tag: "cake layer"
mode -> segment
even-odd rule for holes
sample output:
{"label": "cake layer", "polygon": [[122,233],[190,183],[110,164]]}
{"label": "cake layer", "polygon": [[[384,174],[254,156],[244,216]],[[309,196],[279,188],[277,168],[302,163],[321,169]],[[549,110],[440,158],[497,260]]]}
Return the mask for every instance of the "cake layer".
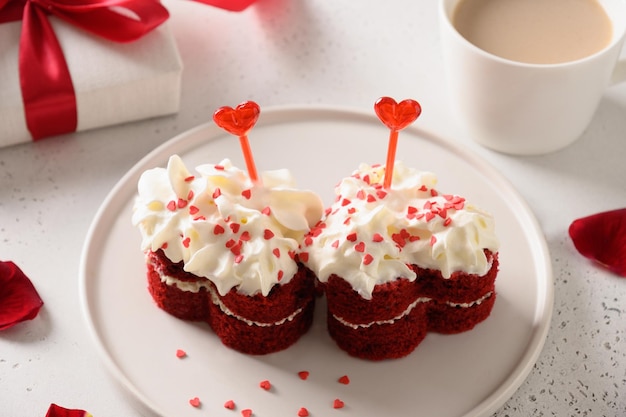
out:
{"label": "cake layer", "polygon": [[284,285],[275,286],[266,297],[260,294],[253,296],[237,293],[235,287],[222,297],[214,284],[205,278],[197,277],[183,270],[182,263],[171,263],[162,251],[148,253],[147,258],[149,291],[158,307],[178,318],[185,320],[206,321],[225,345],[246,354],[265,354],[284,349],[296,342],[311,326],[315,301],[314,281],[309,271],[302,266],[291,281]]}
{"label": "cake layer", "polygon": [[365,327],[353,327],[342,322],[330,313],[327,318],[328,326],[328,331],[339,347],[352,356],[372,360],[393,359],[403,357],[409,354],[417,347],[427,334],[427,323],[424,319],[427,313],[426,304],[418,302],[407,314],[391,323],[381,324],[375,324]]}

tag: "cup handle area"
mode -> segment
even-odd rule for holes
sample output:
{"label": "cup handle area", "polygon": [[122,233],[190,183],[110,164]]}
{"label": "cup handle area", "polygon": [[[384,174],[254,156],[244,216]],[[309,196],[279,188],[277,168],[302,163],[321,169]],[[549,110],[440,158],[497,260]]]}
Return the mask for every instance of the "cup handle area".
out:
{"label": "cup handle area", "polygon": [[616,64],[610,82],[610,86],[615,85],[626,81],[626,58],[620,58]]}

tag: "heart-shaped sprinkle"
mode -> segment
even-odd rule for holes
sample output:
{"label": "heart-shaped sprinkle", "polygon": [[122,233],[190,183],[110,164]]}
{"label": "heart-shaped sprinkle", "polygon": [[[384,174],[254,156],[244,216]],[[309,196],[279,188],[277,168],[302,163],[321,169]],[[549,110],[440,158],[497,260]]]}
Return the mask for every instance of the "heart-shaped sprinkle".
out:
{"label": "heart-shaped sprinkle", "polygon": [[308,410],[304,407],[303,407],[301,408],[300,408],[297,414],[300,417],[305,417],[309,416],[309,414]]}
{"label": "heart-shaped sprinkle", "polygon": [[342,400],[338,399],[335,399],[333,403],[333,408],[338,409],[339,409],[343,408],[345,404]]}
{"label": "heart-shaped sprinkle", "polygon": [[277,258],[280,258],[280,249],[278,248],[274,248],[272,251],[273,255]]}
{"label": "heart-shaped sprinkle", "polygon": [[184,350],[180,349],[177,349],[176,352],[176,357],[181,358],[183,358],[187,356],[187,354]]}
{"label": "heart-shaped sprinkle", "polygon": [[274,233],[270,230],[269,229],[265,229],[264,232],[264,239],[267,240],[268,240],[274,237]]}
{"label": "heart-shaped sprinkle", "polygon": [[271,383],[267,380],[263,380],[265,381],[261,381],[259,384],[260,387],[265,390],[270,390],[271,388]]}
{"label": "heart-shaped sprinkle", "polygon": [[244,198],[249,199],[251,198],[251,190],[249,189],[245,189],[247,190],[243,190],[241,194]]}
{"label": "heart-shaped sprinkle", "polygon": [[378,117],[387,127],[393,131],[398,131],[403,129],[417,119],[421,113],[421,107],[417,101],[411,99],[407,99],[397,103],[393,98],[387,97],[382,97],[377,100],[374,106],[375,111]]}
{"label": "heart-shaped sprinkle", "polygon": [[197,408],[200,407],[201,403],[201,402],[198,397],[195,397],[191,399],[190,398],[189,403],[190,405]]}
{"label": "heart-shaped sprinkle", "polygon": [[350,380],[348,376],[346,375],[344,375],[338,379],[338,382],[342,384],[347,385],[350,383]]}
{"label": "heart-shaped sprinkle", "polygon": [[251,417],[253,413],[251,409],[244,409],[240,411],[242,412],[241,413],[242,417]]}
{"label": "heart-shaped sprinkle", "polygon": [[360,242],[354,247],[357,252],[363,253],[365,250],[365,246],[364,242]]}
{"label": "heart-shaped sprinkle", "polygon": [[249,131],[256,123],[260,113],[260,109],[258,104],[252,101],[247,101],[238,105],[233,109],[232,107],[226,106],[220,108],[214,113],[213,117],[214,123],[229,133],[238,136],[246,135]]}
{"label": "heart-shaped sprinkle", "polygon": [[366,254],[363,259],[363,263],[364,265],[368,265],[372,263],[374,259],[372,255],[370,254]]}
{"label": "heart-shaped sprinkle", "polygon": [[224,403],[224,408],[232,410],[235,408],[235,404],[233,400],[229,400]]}
{"label": "heart-shaped sprinkle", "polygon": [[309,376],[309,372],[307,371],[302,371],[298,372],[299,379],[306,380]]}

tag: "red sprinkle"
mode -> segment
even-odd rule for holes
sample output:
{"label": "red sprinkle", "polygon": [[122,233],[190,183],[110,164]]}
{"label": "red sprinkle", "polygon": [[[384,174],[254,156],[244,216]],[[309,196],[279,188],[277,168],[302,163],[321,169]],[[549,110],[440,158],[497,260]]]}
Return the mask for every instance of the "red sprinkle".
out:
{"label": "red sprinkle", "polygon": [[344,375],[338,379],[338,382],[342,384],[347,385],[350,383],[350,380],[348,376],[346,375]]}
{"label": "red sprinkle", "polygon": [[224,170],[225,168],[224,166],[220,165],[216,165],[213,167],[217,170]]}
{"label": "red sprinkle", "polygon": [[333,248],[337,249],[339,246],[339,242],[340,244],[339,240],[335,240],[331,245]]}
{"label": "red sprinkle", "polygon": [[418,212],[418,209],[416,207],[410,206],[407,209],[407,213],[410,214],[414,214]]}
{"label": "red sprinkle", "polygon": [[193,205],[192,204],[189,208],[189,211],[190,215],[194,215],[198,213],[199,212],[199,208]]}
{"label": "red sprinkle", "polygon": [[244,256],[240,254],[236,256],[234,260],[235,263],[238,264],[242,262],[244,257],[242,257]]}
{"label": "red sprinkle", "polygon": [[355,251],[363,253],[365,250],[365,246],[364,242],[360,242],[356,245],[355,246]]}
{"label": "red sprinkle", "polygon": [[233,233],[238,233],[240,226],[240,224],[238,223],[231,223],[229,226]]}
{"label": "red sprinkle", "polygon": [[418,189],[421,191],[427,191],[427,187],[424,185],[423,185]]}
{"label": "red sprinkle", "polygon": [[214,227],[213,232],[216,235],[223,234],[225,231],[224,227],[218,224],[217,223]]}
{"label": "red sprinkle", "polygon": [[183,180],[186,182],[190,182],[193,181],[195,177],[192,175],[187,177]]}
{"label": "red sprinkle", "polygon": [[448,218],[445,219],[443,225],[445,226],[449,226],[452,221],[452,219],[448,217]]}
{"label": "red sprinkle", "polygon": [[229,400],[224,403],[224,408],[232,410],[235,408],[235,404],[233,400]]}
{"label": "red sprinkle", "polygon": [[372,239],[375,242],[381,242],[385,239],[384,238],[381,234],[377,233],[375,233]]}
{"label": "red sprinkle", "polygon": [[191,399],[190,398],[189,403],[190,405],[197,408],[200,407],[201,403],[201,402],[198,397],[195,397]]}
{"label": "red sprinkle", "polygon": [[280,282],[282,279],[284,275],[284,272],[281,270],[279,270],[277,274],[277,280]]}
{"label": "red sprinkle", "polygon": [[357,234],[354,232],[346,236],[346,239],[351,242],[355,242],[357,239]]}
{"label": "red sprinkle", "polygon": [[367,202],[374,202],[376,201],[376,197],[370,194],[367,197]]}
{"label": "red sprinkle", "polygon": [[308,252],[301,252],[298,256],[300,261],[304,262],[308,262],[309,256]]}
{"label": "red sprinkle", "polygon": [[298,374],[299,378],[306,381],[310,374],[308,371],[299,371]]}
{"label": "red sprinkle", "polygon": [[240,236],[240,240],[245,241],[249,241],[250,239],[250,233],[248,231],[244,231]]}
{"label": "red sprinkle", "polygon": [[269,206],[265,207],[262,211],[262,214],[270,216],[269,215],[271,214],[271,210]]}
{"label": "red sprinkle", "polygon": [[221,194],[221,192],[220,188],[216,188],[213,193],[212,196],[213,199],[217,199]]}
{"label": "red sprinkle", "polygon": [[386,197],[387,193],[386,191],[382,190],[377,190],[376,193],[379,199],[384,199]]}
{"label": "red sprinkle", "polygon": [[362,189],[358,191],[356,195],[357,198],[362,200],[365,199],[365,194],[364,189],[363,191]]}
{"label": "red sprinkle", "polygon": [[253,413],[251,409],[243,409],[241,412],[242,417],[251,417]]}
{"label": "red sprinkle", "polygon": [[189,190],[187,197],[187,200],[192,200],[194,196],[194,192],[193,190]]}
{"label": "red sprinkle", "polygon": [[270,390],[271,388],[271,384],[269,380],[263,380],[265,381],[261,381],[259,384],[260,387],[265,390]]}
{"label": "red sprinkle", "polygon": [[249,189],[245,189],[247,190],[242,191],[241,195],[245,198],[248,199],[250,199],[251,195],[251,190]]}
{"label": "red sprinkle", "polygon": [[176,353],[176,357],[179,358],[183,358],[187,356],[187,354],[184,350],[180,349],[177,349]]}
{"label": "red sprinkle", "polygon": [[348,205],[352,202],[348,199],[343,199],[341,205],[344,206]]}
{"label": "red sprinkle", "polygon": [[165,242],[161,245],[161,249],[165,250],[166,248],[167,250],[168,245],[168,244],[169,243]]}
{"label": "red sprinkle", "polygon": [[309,416],[309,414],[308,410],[304,407],[303,407],[301,408],[300,408],[297,414],[300,417],[305,417]]}
{"label": "red sprinkle", "polygon": [[274,248],[272,251],[272,252],[276,258],[280,258],[280,249],[278,248]]}
{"label": "red sprinkle", "polygon": [[167,205],[167,209],[171,211],[175,211],[177,206],[176,202],[172,200]]}
{"label": "red sprinkle", "polygon": [[434,189],[431,189],[430,193],[432,197],[433,196],[434,198],[434,196],[438,196],[438,192]]}
{"label": "red sprinkle", "polygon": [[274,237],[275,236],[273,232],[271,230],[267,229],[265,229],[264,232],[264,239],[267,240],[268,240]]}
{"label": "red sprinkle", "polygon": [[342,400],[338,399],[335,399],[333,403],[333,408],[338,409],[339,409],[343,408],[345,404]]}
{"label": "red sprinkle", "polygon": [[183,246],[186,248],[188,248],[190,244],[190,237],[186,237],[182,242]]}
{"label": "red sprinkle", "polygon": [[433,246],[437,241],[437,240],[436,236],[432,235],[430,239],[430,245]]}
{"label": "red sprinkle", "polygon": [[363,259],[363,264],[365,265],[369,265],[374,259],[372,255],[370,254],[366,254]]}

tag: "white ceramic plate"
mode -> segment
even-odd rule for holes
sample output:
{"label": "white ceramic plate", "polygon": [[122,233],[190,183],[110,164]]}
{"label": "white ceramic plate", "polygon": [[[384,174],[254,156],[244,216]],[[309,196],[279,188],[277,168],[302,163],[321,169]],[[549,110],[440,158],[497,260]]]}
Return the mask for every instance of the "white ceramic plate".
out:
{"label": "white ceramic plate", "polygon": [[[494,214],[501,243],[500,256],[501,269],[496,285],[498,297],[490,317],[471,331],[457,335],[430,334],[412,354],[404,359],[374,363],[352,358],[336,347],[326,332],[324,305],[319,303],[312,329],[297,344],[282,352],[264,356],[247,356],[224,347],[206,325],[179,321],[156,308],[146,288],[144,257],[139,248],[141,235],[131,224],[131,209],[139,176],[145,169],[165,165],[170,154],[179,154],[188,166],[217,162],[226,157],[244,169],[238,140],[209,123],[181,134],[149,154],[122,178],[101,206],[89,232],[81,264],[81,294],[87,322],[98,349],[109,370],[142,411],[163,417],[240,416],[243,409],[251,409],[255,417],[294,417],[303,406],[314,416],[353,416],[364,417],[397,416],[488,416],[506,402],[530,372],[543,346],[549,325],[553,302],[551,268],[545,241],[531,211],[505,179],[481,159],[427,132],[411,126],[400,133],[397,158],[409,166],[438,173],[440,191],[459,194]],[[262,111],[259,122],[249,135],[258,170],[290,168],[301,187],[316,190],[328,204],[332,200],[334,184],[357,168],[360,162],[384,163],[389,131],[372,115],[337,109],[303,108],[276,108]],[[268,392],[258,386],[262,380],[269,380],[273,387]],[[337,397],[346,404],[341,410],[332,408]],[[345,374],[352,381],[347,386],[336,381]],[[193,408],[188,401],[198,396],[201,407]],[[311,372],[307,381],[298,377],[299,370]],[[236,410],[223,408],[227,400],[235,401]],[[189,355],[181,360],[175,354],[180,348]]]}

